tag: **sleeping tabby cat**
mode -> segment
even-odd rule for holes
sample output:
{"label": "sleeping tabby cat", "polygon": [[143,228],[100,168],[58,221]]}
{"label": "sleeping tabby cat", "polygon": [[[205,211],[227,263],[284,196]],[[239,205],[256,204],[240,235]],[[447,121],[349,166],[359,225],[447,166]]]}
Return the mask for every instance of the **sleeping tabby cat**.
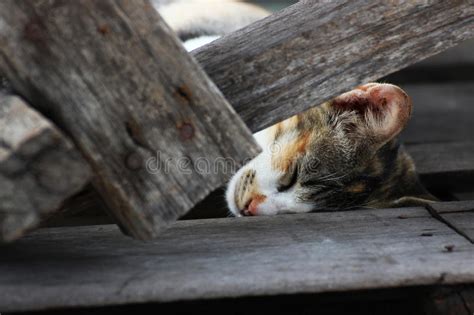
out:
{"label": "sleeping tabby cat", "polygon": [[[239,170],[233,177],[227,187],[226,196],[229,209],[235,216],[271,215],[283,213],[297,213],[324,210],[339,210],[366,207],[388,207],[418,205],[435,200],[420,184],[413,162],[396,138],[409,120],[412,105],[409,97],[398,87],[388,84],[369,83],[339,96],[332,100],[286,120],[256,134],[256,138],[264,151]],[[179,35],[189,51],[216,38],[226,32],[230,32],[267,15],[265,11],[249,4],[207,0],[179,0],[157,7],[161,14]]]}
{"label": "sleeping tabby cat", "polygon": [[341,95],[330,101],[284,121],[258,133],[256,137],[264,151],[238,171],[231,180],[227,188],[226,197],[230,210],[236,215],[267,215],[316,211],[321,210],[338,210],[365,207],[377,208],[416,205],[424,204],[435,199],[424,188],[420,183],[412,160],[396,138],[409,120],[412,105],[410,98],[398,87],[388,84],[369,83]]}

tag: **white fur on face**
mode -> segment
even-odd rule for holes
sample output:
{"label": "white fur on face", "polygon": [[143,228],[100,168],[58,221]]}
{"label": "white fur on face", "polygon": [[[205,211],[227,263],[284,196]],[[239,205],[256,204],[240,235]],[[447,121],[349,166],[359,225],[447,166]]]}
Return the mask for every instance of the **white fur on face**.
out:
{"label": "white fur on face", "polygon": [[294,140],[295,135],[284,136],[279,143],[274,143],[270,132],[266,129],[253,135],[262,148],[262,152],[256,157],[243,167],[233,176],[228,185],[226,192],[226,198],[230,211],[237,216],[241,216],[240,212],[245,209],[239,209],[236,202],[236,191],[239,187],[240,178],[250,170],[255,170],[255,180],[253,186],[253,194],[265,197],[264,201],[258,204],[256,213],[253,215],[273,215],[285,213],[295,213],[308,212],[312,210],[312,205],[300,201],[296,195],[297,186],[292,187],[286,191],[278,192],[279,180],[284,174],[280,171],[272,168],[272,154],[274,154],[285,145],[285,142]]}
{"label": "white fur on face", "polygon": [[162,4],[157,0],[152,2],[153,5],[170,27],[176,32],[200,31],[201,34],[217,34],[222,35],[232,32],[269,15],[269,12],[255,5],[231,0],[226,1],[222,0],[181,0]]}

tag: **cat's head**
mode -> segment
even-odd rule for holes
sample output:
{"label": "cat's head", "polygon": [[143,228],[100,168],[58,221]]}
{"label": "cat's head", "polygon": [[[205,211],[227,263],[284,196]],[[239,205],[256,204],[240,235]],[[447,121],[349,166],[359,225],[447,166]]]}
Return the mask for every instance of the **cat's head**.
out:
{"label": "cat's head", "polygon": [[398,143],[395,138],[405,126],[411,114],[411,100],[403,90],[393,85],[372,83],[359,87],[319,106],[286,120],[263,131],[256,135],[264,151],[240,169],[231,180],[227,188],[226,197],[231,212],[236,215],[267,215],[304,212],[326,209],[340,209],[356,207],[377,203],[377,199],[387,199],[398,178],[403,178],[406,172],[414,172],[414,167],[408,156],[400,154]]}

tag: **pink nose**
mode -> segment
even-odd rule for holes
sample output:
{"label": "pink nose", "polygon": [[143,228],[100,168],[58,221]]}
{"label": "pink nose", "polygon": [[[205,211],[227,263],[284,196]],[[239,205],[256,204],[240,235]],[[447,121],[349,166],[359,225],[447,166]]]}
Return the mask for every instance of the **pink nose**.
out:
{"label": "pink nose", "polygon": [[258,207],[261,203],[265,201],[266,197],[267,196],[261,195],[255,195],[257,196],[253,196],[253,197],[248,204],[245,209],[241,210],[241,214],[245,216],[254,216],[258,215]]}

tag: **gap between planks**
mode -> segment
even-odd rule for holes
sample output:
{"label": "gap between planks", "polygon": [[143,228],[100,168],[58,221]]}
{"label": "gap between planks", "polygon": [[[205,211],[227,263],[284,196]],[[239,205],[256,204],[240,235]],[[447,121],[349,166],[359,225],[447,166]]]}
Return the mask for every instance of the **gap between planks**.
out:
{"label": "gap between planks", "polygon": [[[448,202],[428,204],[426,208],[432,217],[443,223],[472,244],[474,244],[474,201],[471,200],[467,201]],[[463,215],[462,219],[459,218],[459,214]]]}

